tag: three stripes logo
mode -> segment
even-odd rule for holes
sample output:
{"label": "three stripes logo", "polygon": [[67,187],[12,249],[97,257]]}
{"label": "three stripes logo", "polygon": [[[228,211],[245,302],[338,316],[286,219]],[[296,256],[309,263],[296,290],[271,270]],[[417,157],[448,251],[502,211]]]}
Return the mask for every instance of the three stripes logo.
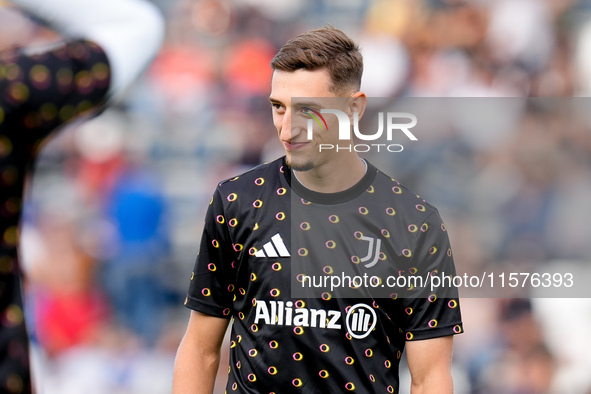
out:
{"label": "three stripes logo", "polygon": [[278,233],[271,237],[271,241],[264,244],[262,249],[257,251],[254,255],[256,257],[290,257],[290,254],[283,241],[279,233]]}
{"label": "three stripes logo", "polygon": [[355,339],[362,339],[368,336],[375,327],[377,322],[377,317],[373,308],[365,304],[360,303],[355,305],[354,305],[348,310],[345,321],[348,333]]}

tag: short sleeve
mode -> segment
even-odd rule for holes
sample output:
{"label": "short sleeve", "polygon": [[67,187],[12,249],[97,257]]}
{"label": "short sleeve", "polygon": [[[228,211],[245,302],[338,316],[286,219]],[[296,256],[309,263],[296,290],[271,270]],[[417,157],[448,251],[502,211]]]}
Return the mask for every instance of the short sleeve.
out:
{"label": "short sleeve", "polygon": [[[402,330],[407,340],[418,340],[458,334],[463,331],[457,288],[432,289],[427,280],[424,287],[418,290],[416,297],[411,297],[400,300],[400,306],[397,311]],[[452,252],[446,227],[437,211],[434,211],[425,221],[420,228],[420,233],[414,249],[412,265],[424,276],[435,274],[448,276],[456,274]]]}
{"label": "short sleeve", "polygon": [[229,279],[230,270],[236,258],[236,254],[233,249],[231,240],[226,221],[226,217],[222,198],[218,188],[213,196],[207,211],[199,251],[191,277],[188,294],[185,303],[188,308],[217,317],[230,317],[233,291]]}

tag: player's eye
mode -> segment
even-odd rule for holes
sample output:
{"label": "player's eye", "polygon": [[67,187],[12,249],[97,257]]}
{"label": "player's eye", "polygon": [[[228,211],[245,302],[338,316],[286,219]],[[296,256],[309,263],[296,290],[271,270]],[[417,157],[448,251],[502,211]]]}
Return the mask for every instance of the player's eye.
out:
{"label": "player's eye", "polygon": [[284,112],[285,109],[284,106],[278,103],[271,103],[273,109],[277,112]]}
{"label": "player's eye", "polygon": [[311,115],[313,112],[313,110],[311,108],[307,107],[302,107],[301,110],[302,113],[307,115]]}

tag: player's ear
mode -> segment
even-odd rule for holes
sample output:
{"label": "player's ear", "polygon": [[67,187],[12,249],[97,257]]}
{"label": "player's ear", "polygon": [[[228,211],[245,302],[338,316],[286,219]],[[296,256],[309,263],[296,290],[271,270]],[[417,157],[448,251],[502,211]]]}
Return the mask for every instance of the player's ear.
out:
{"label": "player's ear", "polygon": [[362,92],[356,92],[351,95],[349,99],[349,112],[352,122],[353,113],[358,113],[358,119],[361,119],[365,110],[367,106],[367,96]]}

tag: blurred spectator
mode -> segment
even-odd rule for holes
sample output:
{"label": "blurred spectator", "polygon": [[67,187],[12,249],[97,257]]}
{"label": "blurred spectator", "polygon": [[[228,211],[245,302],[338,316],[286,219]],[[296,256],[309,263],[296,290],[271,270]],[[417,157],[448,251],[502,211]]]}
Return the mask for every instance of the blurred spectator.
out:
{"label": "blurred spectator", "polygon": [[148,344],[154,344],[160,333],[163,321],[153,317],[163,313],[167,303],[167,293],[161,278],[166,272],[165,265],[169,251],[166,235],[167,229],[164,224],[166,209],[160,186],[155,179],[140,168],[129,168],[120,174],[107,201],[105,201],[107,212],[106,218],[112,225],[115,230],[105,246],[109,249],[105,256],[106,260],[102,265],[100,274],[103,279],[102,284],[108,295],[117,321],[146,340]]}
{"label": "blurred spectator", "polygon": [[[75,235],[75,224],[70,217],[44,212],[38,219],[37,243],[34,250],[28,254],[30,279],[37,285],[32,290],[30,295],[34,309],[33,320],[35,326],[33,330],[41,344],[49,354],[54,355],[75,346],[83,345],[95,341],[99,330],[108,316],[108,309],[105,298],[93,279],[96,274],[95,261],[82,250],[79,245],[71,241],[78,239]],[[59,265],[52,265],[52,256],[59,256]]]}

